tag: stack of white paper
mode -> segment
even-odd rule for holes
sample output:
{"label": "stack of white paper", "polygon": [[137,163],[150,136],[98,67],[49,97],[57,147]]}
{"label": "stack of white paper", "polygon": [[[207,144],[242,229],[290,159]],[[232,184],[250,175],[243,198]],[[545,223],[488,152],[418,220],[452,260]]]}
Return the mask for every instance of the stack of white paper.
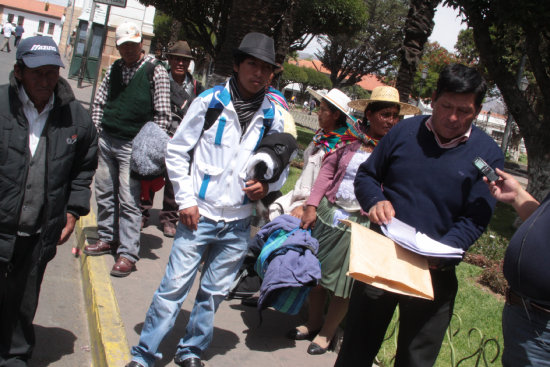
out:
{"label": "stack of white paper", "polygon": [[401,246],[409,250],[421,255],[433,257],[462,258],[464,250],[447,245],[432,239],[426,235],[420,232],[417,232],[415,228],[399,220],[394,217],[389,224],[381,226],[382,232],[391,239]]}

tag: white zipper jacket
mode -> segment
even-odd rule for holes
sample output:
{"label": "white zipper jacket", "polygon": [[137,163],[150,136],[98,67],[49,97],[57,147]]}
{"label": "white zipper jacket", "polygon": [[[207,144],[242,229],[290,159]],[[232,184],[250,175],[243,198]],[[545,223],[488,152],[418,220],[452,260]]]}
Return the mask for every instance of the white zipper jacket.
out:
{"label": "white zipper jacket", "polygon": [[[243,134],[232,102],[228,82],[223,89],[210,89],[204,92],[193,101],[183,120],[167,147],[166,164],[169,176],[174,188],[175,198],[180,210],[198,205],[199,213],[209,219],[231,221],[245,218],[251,215],[253,207],[244,192],[246,171],[248,163],[264,133],[268,128],[268,134],[283,131],[284,122],[281,113],[276,111],[272,103],[265,97],[261,106],[252,119],[245,133]],[[211,127],[203,132],[206,113],[213,99],[223,105],[223,111]],[[288,175],[288,168],[277,182],[269,185],[269,191],[279,190]],[[191,158],[189,152],[194,149],[190,171],[189,166]]]}

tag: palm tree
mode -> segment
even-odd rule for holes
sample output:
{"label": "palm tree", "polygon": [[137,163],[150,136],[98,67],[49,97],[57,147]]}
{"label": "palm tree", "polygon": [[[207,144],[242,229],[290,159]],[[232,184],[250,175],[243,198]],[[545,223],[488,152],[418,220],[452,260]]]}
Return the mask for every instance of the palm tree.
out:
{"label": "palm tree", "polygon": [[417,69],[418,64],[422,56],[424,46],[433,30],[435,10],[441,0],[410,0],[410,6],[405,25],[405,35],[402,47],[400,51],[400,57],[401,61],[396,83],[396,87],[399,91],[401,101],[407,102],[411,93],[413,78]]}

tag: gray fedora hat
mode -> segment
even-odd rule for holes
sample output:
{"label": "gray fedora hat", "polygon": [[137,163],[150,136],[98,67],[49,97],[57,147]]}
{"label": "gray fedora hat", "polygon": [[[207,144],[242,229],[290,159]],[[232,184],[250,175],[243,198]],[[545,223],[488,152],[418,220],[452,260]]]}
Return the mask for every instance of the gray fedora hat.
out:
{"label": "gray fedora hat", "polygon": [[193,55],[192,55],[190,47],[186,41],[179,40],[166,52],[167,55],[171,55],[183,57],[191,59],[194,59]]}
{"label": "gray fedora hat", "polygon": [[241,42],[239,46],[234,52],[235,55],[240,54],[246,54],[252,56],[268,63],[276,67],[275,56],[274,42],[273,38],[261,33],[256,32],[252,32],[245,35]]}

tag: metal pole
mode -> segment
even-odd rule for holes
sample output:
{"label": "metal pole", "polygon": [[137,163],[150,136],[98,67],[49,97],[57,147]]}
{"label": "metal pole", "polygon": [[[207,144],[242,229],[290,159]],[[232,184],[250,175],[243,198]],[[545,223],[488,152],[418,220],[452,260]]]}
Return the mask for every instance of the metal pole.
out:
{"label": "metal pole", "polygon": [[[508,112],[508,117],[506,122],[505,129],[501,145],[501,149],[503,153],[505,157],[506,155],[510,138],[511,130],[512,126],[513,118],[510,112]],[[526,53],[521,58],[516,79],[516,83],[518,88],[520,88],[521,82],[526,61]]]}
{"label": "metal pole", "polygon": [[91,95],[90,106],[90,111],[92,107],[95,95],[96,88],[99,81],[99,73],[101,69],[101,64],[103,52],[104,47],[107,36],[108,30],[107,31],[108,22],[110,14],[111,5],[108,5],[107,8],[104,25],[105,29],[105,33],[103,38],[102,41],[100,56],[96,72],[96,79],[94,83],[93,82],[93,87]]}
{"label": "metal pole", "polygon": [[96,1],[92,1],[92,6],[90,12],[90,16],[88,24],[87,32],[86,37],[85,47],[81,61],[79,72],[77,87],[82,89],[82,82],[86,71],[88,55],[89,51],[89,44],[92,32],[93,22],[95,17]]}
{"label": "metal pole", "polygon": [[[69,22],[68,28],[66,41],[65,46],[65,50],[64,54],[66,58],[67,55],[67,47],[70,43],[70,37],[72,33],[72,24],[74,13],[74,9],[76,0],[72,0],[71,15]],[[71,52],[73,51],[72,49]]]}

